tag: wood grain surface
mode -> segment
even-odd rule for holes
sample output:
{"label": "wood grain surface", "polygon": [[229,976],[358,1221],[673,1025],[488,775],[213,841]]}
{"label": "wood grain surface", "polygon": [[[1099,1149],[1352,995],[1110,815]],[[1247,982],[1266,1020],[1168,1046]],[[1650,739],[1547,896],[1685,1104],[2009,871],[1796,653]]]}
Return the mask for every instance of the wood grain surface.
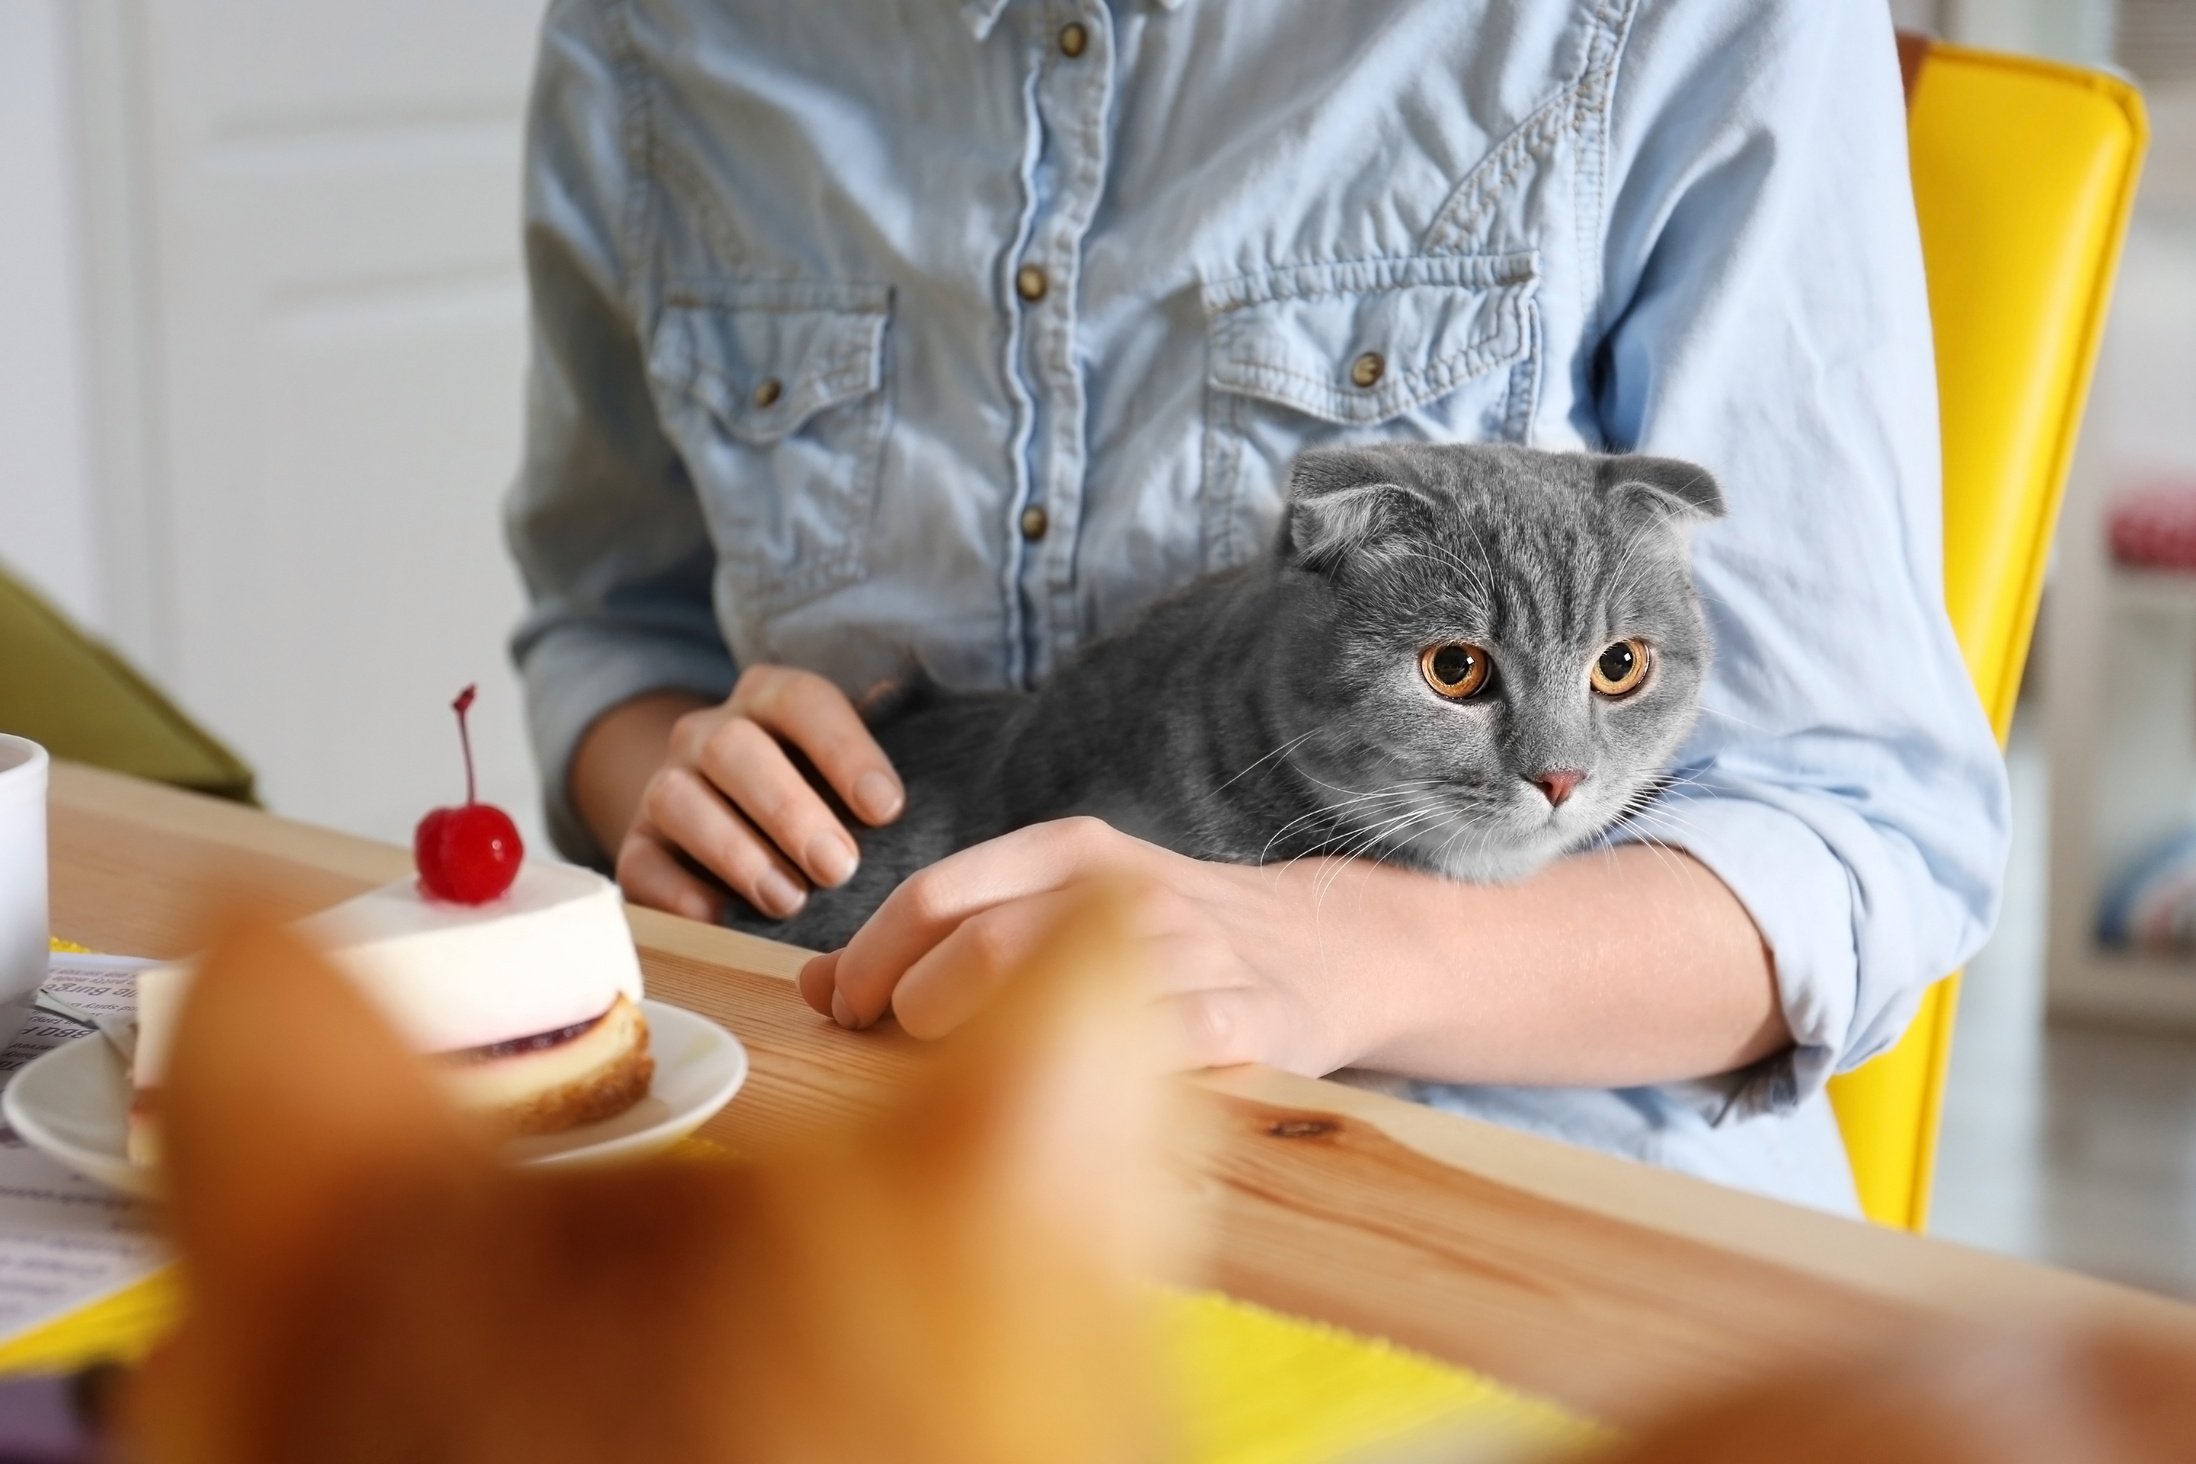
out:
{"label": "wood grain surface", "polygon": [[[1621,1425],[1773,1362],[1797,1356],[1835,1357],[1955,1316],[2037,1314],[2117,1317],[2196,1331],[2196,1309],[2094,1281],[1823,1215],[1325,1082],[1245,1067],[1192,1079],[1195,1116],[1171,1171],[1214,1217],[1211,1246],[1183,1279],[1422,1349]],[[52,786],[53,932],[101,951],[167,957],[186,952],[215,901],[250,900],[276,916],[298,916],[410,871],[410,852],[107,774],[57,765]],[[847,1034],[810,1012],[789,985],[800,953],[747,936],[643,910],[630,915],[651,995],[722,1021],[750,1048],[755,1072],[745,1092],[703,1132],[736,1151],[798,1140],[805,1127],[852,1106],[888,1103],[913,1045],[894,1030]]]}

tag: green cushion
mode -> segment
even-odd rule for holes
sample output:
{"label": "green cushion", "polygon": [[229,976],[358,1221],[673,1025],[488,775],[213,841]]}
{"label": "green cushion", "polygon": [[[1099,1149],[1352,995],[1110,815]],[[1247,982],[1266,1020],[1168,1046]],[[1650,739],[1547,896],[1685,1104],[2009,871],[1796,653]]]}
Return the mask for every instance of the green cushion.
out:
{"label": "green cushion", "polygon": [[0,730],[35,739],[57,757],[240,801],[253,801],[253,774],[241,760],[182,713],[115,653],[93,640],[25,586],[0,569]]}

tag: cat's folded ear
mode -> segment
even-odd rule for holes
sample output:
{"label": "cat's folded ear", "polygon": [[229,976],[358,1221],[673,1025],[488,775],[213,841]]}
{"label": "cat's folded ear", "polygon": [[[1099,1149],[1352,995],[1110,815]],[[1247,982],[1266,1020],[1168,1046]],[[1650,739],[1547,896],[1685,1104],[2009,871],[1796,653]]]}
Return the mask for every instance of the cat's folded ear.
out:
{"label": "cat's folded ear", "polygon": [[1313,450],[1299,455],[1293,465],[1278,548],[1282,562],[1317,572],[1329,571],[1351,556],[1416,527],[1431,529],[1431,506],[1415,491],[1394,481],[1394,466],[1370,449],[1338,448]]}
{"label": "cat's folded ear", "polygon": [[1630,512],[1652,515],[1684,526],[1723,517],[1727,509],[1719,486],[1707,469],[1687,461],[1639,454],[1627,454],[1603,458],[1599,468],[1599,486],[1604,495]]}

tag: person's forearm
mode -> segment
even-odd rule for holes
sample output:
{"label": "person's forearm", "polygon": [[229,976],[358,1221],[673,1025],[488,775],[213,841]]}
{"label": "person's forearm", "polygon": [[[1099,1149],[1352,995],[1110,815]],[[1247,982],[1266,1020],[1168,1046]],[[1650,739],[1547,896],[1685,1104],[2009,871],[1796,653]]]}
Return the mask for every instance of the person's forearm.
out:
{"label": "person's forearm", "polygon": [[614,858],[640,807],[648,782],[663,762],[673,724],[685,713],[713,704],[706,698],[683,692],[649,693],[612,707],[592,724],[575,749],[568,777],[570,803],[600,848]]}
{"label": "person's forearm", "polygon": [[1742,904],[1707,868],[1680,852],[1630,845],[1563,860],[1529,880],[1509,886],[1466,886],[1387,866],[1360,864],[1342,874],[1319,902],[1319,940],[1331,978],[1352,983],[1367,1044],[1357,1065],[1438,1081],[1617,1086],[1693,1078],[1734,1070],[1787,1047],[1792,1040],[1778,1001],[1771,957]]}

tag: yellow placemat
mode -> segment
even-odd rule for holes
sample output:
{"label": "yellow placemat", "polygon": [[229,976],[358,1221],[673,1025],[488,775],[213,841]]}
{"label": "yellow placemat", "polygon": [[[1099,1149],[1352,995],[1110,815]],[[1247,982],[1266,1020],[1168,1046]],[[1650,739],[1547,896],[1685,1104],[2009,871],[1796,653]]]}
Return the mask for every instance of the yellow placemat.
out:
{"label": "yellow placemat", "polygon": [[[1201,1464],[1313,1464],[1357,1458],[1423,1438],[1526,1447],[1536,1455],[1556,1447],[1575,1448],[1608,1437],[1598,1426],[1476,1374],[1373,1339],[1276,1313],[1215,1293],[1167,1293],[1166,1320],[1185,1407],[1186,1457]],[[1428,1457],[1454,1457],[1431,1449]]]}

